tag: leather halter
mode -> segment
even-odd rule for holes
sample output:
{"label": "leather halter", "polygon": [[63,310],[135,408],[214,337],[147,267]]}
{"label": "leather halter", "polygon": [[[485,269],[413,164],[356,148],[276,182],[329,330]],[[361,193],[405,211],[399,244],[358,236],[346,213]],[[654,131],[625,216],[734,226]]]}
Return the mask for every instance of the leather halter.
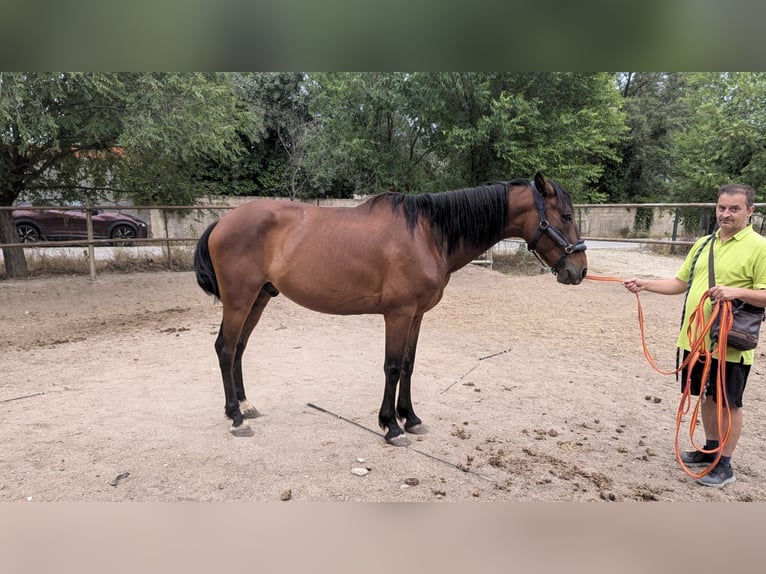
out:
{"label": "leather halter", "polygon": [[579,239],[573,244],[567,240],[563,233],[558,229],[550,224],[546,217],[545,208],[545,201],[543,195],[536,187],[534,180],[530,180],[529,183],[532,193],[534,201],[539,217],[539,225],[535,235],[530,243],[528,243],[528,250],[533,253],[541,264],[547,265],[535,250],[538,242],[545,233],[557,244],[563,248],[563,253],[556,263],[550,267],[553,274],[557,274],[560,266],[568,255],[581,251],[585,251],[587,247],[583,239]]}

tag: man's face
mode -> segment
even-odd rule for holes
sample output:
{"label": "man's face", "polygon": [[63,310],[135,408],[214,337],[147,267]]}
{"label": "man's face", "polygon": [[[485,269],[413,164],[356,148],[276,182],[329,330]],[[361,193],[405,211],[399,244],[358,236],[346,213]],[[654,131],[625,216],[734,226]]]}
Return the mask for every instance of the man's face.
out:
{"label": "man's face", "polygon": [[718,224],[722,231],[728,236],[733,236],[747,226],[750,217],[755,209],[752,205],[749,209],[746,205],[746,197],[744,193],[722,193],[718,199],[716,209],[716,216]]}

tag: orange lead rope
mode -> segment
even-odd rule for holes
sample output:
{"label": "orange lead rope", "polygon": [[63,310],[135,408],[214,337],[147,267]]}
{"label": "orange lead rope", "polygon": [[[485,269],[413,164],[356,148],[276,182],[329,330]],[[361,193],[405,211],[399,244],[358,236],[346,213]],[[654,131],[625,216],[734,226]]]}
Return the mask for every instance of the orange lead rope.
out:
{"label": "orange lead rope", "polygon": [[[691,367],[687,371],[687,375],[683,386],[682,395],[677,411],[674,444],[677,461],[686,473],[694,478],[700,478],[708,473],[718,464],[725,445],[728,441],[731,429],[730,407],[725,389],[725,360],[727,342],[732,323],[731,301],[715,302],[710,317],[705,322],[704,313],[704,305],[708,296],[706,291],[693,312],[687,327],[687,335],[691,349],[687,357],[677,369],[669,371],[659,369],[649,351],[646,341],[644,318],[639,293],[635,293],[637,302],[638,319],[644,356],[653,369],[664,375],[673,375],[699,360],[704,363],[701,381],[708,381],[713,351],[707,348],[705,338],[717,316],[721,314],[717,354],[725,359],[718,362],[718,371],[716,381],[716,396],[724,399],[716,402],[716,414],[719,432],[719,446],[710,450],[701,449],[694,440],[694,434],[705,392],[705,388],[701,388],[690,419],[689,436],[693,448],[708,454],[715,454],[714,461],[700,473],[693,472],[681,459],[679,440],[683,417],[688,413],[691,405]],[[621,278],[590,275],[586,275],[586,279],[598,281],[624,283]],[[721,432],[724,419],[724,409],[727,414],[726,419],[727,423],[725,432]]]}

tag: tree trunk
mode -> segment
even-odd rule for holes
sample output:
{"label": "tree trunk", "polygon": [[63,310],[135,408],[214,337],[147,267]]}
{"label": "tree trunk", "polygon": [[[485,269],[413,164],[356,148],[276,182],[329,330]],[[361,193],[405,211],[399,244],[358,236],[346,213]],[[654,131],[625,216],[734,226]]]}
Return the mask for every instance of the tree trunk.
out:
{"label": "tree trunk", "polygon": [[[29,276],[29,272],[25,257],[24,250],[22,247],[5,247],[2,249],[6,279],[19,278],[25,278]],[[0,243],[18,243],[18,237],[10,210],[0,210]]]}

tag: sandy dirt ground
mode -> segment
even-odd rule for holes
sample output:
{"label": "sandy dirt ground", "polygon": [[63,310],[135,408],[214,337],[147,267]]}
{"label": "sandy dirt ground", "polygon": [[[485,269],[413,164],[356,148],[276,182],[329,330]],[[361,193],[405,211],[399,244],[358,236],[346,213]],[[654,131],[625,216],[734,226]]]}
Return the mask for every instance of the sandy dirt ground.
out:
{"label": "sandy dirt ground", "polygon": [[[55,277],[0,283],[0,501],[766,501],[764,354],[759,349],[745,399],[745,430],[733,461],[738,481],[721,490],[698,486],[675,463],[674,442],[679,393],[675,378],[652,371],[642,352],[635,297],[618,284],[587,281],[579,286],[562,286],[548,274],[510,275],[472,265],[454,274],[441,303],[424,319],[413,385],[414,407],[431,432],[414,438],[411,448],[385,445],[376,424],[383,388],[383,322],[380,316],[329,316],[308,311],[280,296],[273,300],[253,336],[244,361],[247,394],[264,416],[251,421],[254,437],[233,437],[223,413],[223,393],[213,345],[222,308],[199,289],[191,272],[102,274],[93,282],[87,277]],[[639,250],[590,249],[590,273],[621,277],[674,275],[682,259]],[[661,369],[673,369],[681,298],[642,294],[649,347]],[[688,446],[688,415],[681,432],[684,447]],[[368,470],[363,477],[351,473],[356,467]]]}

